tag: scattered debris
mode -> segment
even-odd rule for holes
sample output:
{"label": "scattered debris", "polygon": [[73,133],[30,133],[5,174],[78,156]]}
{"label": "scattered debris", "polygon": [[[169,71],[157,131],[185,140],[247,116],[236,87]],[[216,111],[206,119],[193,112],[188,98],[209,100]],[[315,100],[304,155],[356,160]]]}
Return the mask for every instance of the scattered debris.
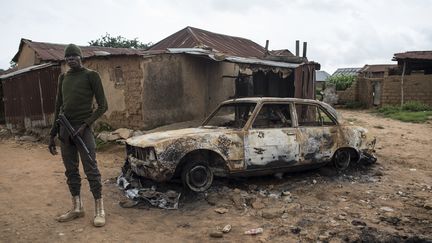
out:
{"label": "scattered debris", "polygon": [[210,232],[209,235],[210,237],[215,238],[221,238],[223,237],[223,233],[218,231],[213,231],[215,232]]}
{"label": "scattered debris", "polygon": [[395,210],[389,207],[381,207],[380,210],[387,212],[392,212]]}
{"label": "scattered debris", "polygon": [[225,208],[215,208],[214,211],[220,214],[224,214],[228,212],[229,210]]}
{"label": "scattered debris", "polygon": [[223,233],[229,233],[231,231],[232,227],[230,224],[228,224],[224,226],[222,230]]}
{"label": "scattered debris", "polygon": [[254,228],[256,229],[251,229],[244,232],[244,234],[249,235],[253,235],[262,234],[263,232],[263,228]]}
{"label": "scattered debris", "polygon": [[117,179],[117,184],[120,188],[124,190],[126,196],[130,199],[136,202],[136,204],[132,203],[128,205],[132,207],[138,205],[138,201],[139,202],[146,202],[155,207],[166,209],[178,209],[178,204],[181,194],[181,193],[172,190],[168,190],[164,192],[157,191],[156,186],[152,186],[148,188],[142,186],[139,180],[134,178],[131,173],[126,173],[126,177],[122,172]]}
{"label": "scattered debris", "polygon": [[35,142],[39,140],[39,139],[33,136],[27,135],[25,135],[20,137],[19,136],[18,141],[20,141]]}

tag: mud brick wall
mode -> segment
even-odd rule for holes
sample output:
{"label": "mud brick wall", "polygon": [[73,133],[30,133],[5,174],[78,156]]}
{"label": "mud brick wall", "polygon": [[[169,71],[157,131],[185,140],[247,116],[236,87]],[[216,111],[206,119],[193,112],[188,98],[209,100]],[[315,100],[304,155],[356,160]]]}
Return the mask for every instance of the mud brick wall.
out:
{"label": "mud brick wall", "polygon": [[101,77],[108,104],[108,111],[97,122],[105,122],[114,128],[124,127],[135,128],[139,128],[142,121],[142,108],[141,110],[142,101],[140,98],[142,94],[142,87],[143,73],[141,65],[140,66],[142,58],[137,56],[136,57],[118,56],[120,57],[99,58],[87,60],[83,65],[89,68],[98,71]]}
{"label": "mud brick wall", "polygon": [[[92,58],[84,61],[84,66],[99,72],[108,102],[108,111],[97,121],[107,123],[114,128],[126,127],[133,129],[151,129],[158,126],[178,122],[205,118],[219,103],[234,95],[235,91],[235,82],[231,79],[224,79],[224,75],[232,76],[238,73],[238,65],[231,63],[206,61],[205,59],[179,54],[161,54],[153,56],[123,56]],[[62,68],[64,72],[66,68],[63,64]]]}
{"label": "mud brick wall", "polygon": [[337,91],[338,99],[338,104],[344,104],[351,101],[356,101],[358,98],[358,84],[356,79],[349,88],[343,91]]}
{"label": "mud brick wall", "polygon": [[[410,75],[404,75],[404,101],[419,101],[432,106],[432,75],[416,74]],[[401,99],[401,76],[388,76],[384,78],[382,85],[382,97],[381,101],[382,105],[400,105]]]}

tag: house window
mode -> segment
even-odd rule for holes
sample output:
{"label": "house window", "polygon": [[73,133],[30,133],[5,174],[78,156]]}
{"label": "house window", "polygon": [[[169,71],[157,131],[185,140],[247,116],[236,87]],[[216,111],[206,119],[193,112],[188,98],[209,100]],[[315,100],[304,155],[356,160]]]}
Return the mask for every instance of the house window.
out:
{"label": "house window", "polygon": [[123,86],[125,83],[124,81],[122,68],[119,66],[118,66],[114,69],[115,83],[115,87]]}

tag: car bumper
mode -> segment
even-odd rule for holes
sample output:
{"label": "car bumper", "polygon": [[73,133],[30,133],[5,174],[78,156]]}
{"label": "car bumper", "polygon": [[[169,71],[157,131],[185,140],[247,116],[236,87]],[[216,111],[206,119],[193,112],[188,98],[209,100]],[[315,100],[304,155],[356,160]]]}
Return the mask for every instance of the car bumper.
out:
{"label": "car bumper", "polygon": [[367,150],[363,150],[362,152],[361,150],[360,157],[360,161],[364,161],[364,162],[372,164],[376,162],[377,160],[376,156],[371,152],[373,151]]}
{"label": "car bumper", "polygon": [[140,160],[130,155],[127,158],[133,172],[140,176],[159,182],[168,181],[173,177],[176,167],[175,163],[169,162],[165,162],[156,160],[152,161],[146,161]]}

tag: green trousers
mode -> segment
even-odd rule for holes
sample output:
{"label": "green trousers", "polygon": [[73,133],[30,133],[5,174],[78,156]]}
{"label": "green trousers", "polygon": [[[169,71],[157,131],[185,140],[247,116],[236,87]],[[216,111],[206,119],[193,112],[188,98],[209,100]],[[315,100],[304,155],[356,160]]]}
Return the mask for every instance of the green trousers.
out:
{"label": "green trousers", "polygon": [[[67,183],[72,196],[76,196],[80,195],[81,183],[81,177],[79,171],[79,157],[81,160],[84,171],[90,186],[90,189],[95,199],[101,198],[102,192],[101,176],[97,165],[95,149],[96,147],[95,140],[91,128],[86,128],[82,138],[88,149],[93,160],[89,158],[85,151],[76,144],[66,130],[66,129],[60,126],[59,134],[59,138],[61,141],[61,153],[65,169],[65,174],[67,178]],[[74,127],[77,131],[80,126]]]}

